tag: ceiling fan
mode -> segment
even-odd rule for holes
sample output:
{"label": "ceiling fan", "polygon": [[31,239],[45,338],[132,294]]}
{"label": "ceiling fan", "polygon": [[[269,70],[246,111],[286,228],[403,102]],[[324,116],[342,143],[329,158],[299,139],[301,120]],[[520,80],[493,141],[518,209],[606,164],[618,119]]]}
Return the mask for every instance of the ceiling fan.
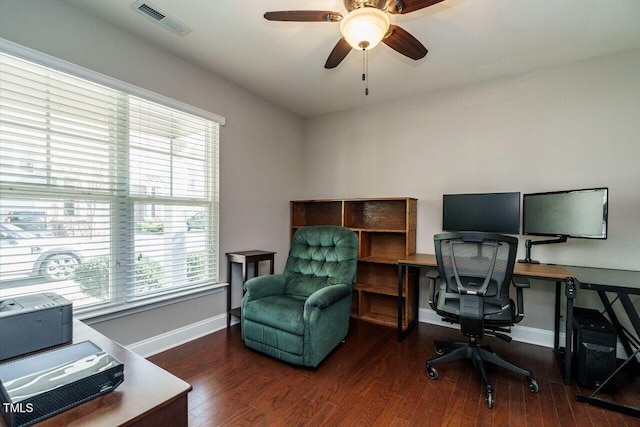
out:
{"label": "ceiling fan", "polygon": [[380,41],[400,53],[412,59],[417,60],[423,58],[428,52],[424,45],[413,36],[399,26],[390,24],[390,14],[405,14],[437,4],[444,0],[344,0],[344,4],[348,12],[344,17],[340,12],[329,11],[307,10],[277,11],[266,12],[263,17],[270,21],[319,22],[340,22],[340,30],[342,37],[337,43],[330,54],[325,64],[325,68],[332,69],[339,65],[352,49],[367,51],[376,46]]}

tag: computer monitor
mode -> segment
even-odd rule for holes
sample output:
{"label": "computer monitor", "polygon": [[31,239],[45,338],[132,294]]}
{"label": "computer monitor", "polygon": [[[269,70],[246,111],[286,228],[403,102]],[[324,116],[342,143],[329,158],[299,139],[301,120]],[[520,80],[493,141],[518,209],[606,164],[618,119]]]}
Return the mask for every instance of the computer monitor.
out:
{"label": "computer monitor", "polygon": [[594,239],[606,239],[608,222],[608,188],[594,188],[586,189],[527,194],[523,194],[523,234],[528,235],[551,236]]}
{"label": "computer monitor", "polygon": [[510,234],[520,234],[520,192],[504,192],[502,193],[449,194],[443,195],[443,218],[442,227],[444,231],[467,231],[492,232]]}

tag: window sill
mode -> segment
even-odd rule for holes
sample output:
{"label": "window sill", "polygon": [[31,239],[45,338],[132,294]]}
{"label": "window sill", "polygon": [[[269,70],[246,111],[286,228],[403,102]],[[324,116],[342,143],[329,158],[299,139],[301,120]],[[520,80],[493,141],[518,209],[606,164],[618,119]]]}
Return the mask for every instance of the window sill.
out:
{"label": "window sill", "polygon": [[228,287],[228,283],[216,283],[186,290],[178,291],[127,303],[120,304],[104,307],[74,311],[74,317],[89,325],[103,322],[158,308],[221,292]]}

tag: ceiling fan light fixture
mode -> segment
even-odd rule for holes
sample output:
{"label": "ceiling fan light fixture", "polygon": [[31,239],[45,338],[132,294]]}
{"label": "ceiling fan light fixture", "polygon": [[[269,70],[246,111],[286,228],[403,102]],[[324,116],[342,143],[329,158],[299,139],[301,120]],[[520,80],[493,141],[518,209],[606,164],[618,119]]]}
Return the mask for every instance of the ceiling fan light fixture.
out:
{"label": "ceiling fan light fixture", "polygon": [[350,12],[340,21],[340,30],[344,38],[354,49],[363,50],[369,50],[376,46],[384,37],[387,33],[390,25],[390,20],[388,14],[380,10],[373,7],[361,7]]}

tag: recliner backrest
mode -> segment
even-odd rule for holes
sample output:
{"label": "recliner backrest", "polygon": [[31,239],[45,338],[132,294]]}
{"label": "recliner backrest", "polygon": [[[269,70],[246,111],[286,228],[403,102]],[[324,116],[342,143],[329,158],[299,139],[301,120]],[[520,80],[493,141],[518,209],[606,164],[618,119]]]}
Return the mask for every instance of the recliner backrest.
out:
{"label": "recliner backrest", "polygon": [[326,286],[337,284],[343,284],[354,285],[357,267],[358,245],[358,238],[355,232],[343,227],[335,226],[309,226],[297,230],[293,238],[284,272],[286,280],[285,293],[305,297]]}

